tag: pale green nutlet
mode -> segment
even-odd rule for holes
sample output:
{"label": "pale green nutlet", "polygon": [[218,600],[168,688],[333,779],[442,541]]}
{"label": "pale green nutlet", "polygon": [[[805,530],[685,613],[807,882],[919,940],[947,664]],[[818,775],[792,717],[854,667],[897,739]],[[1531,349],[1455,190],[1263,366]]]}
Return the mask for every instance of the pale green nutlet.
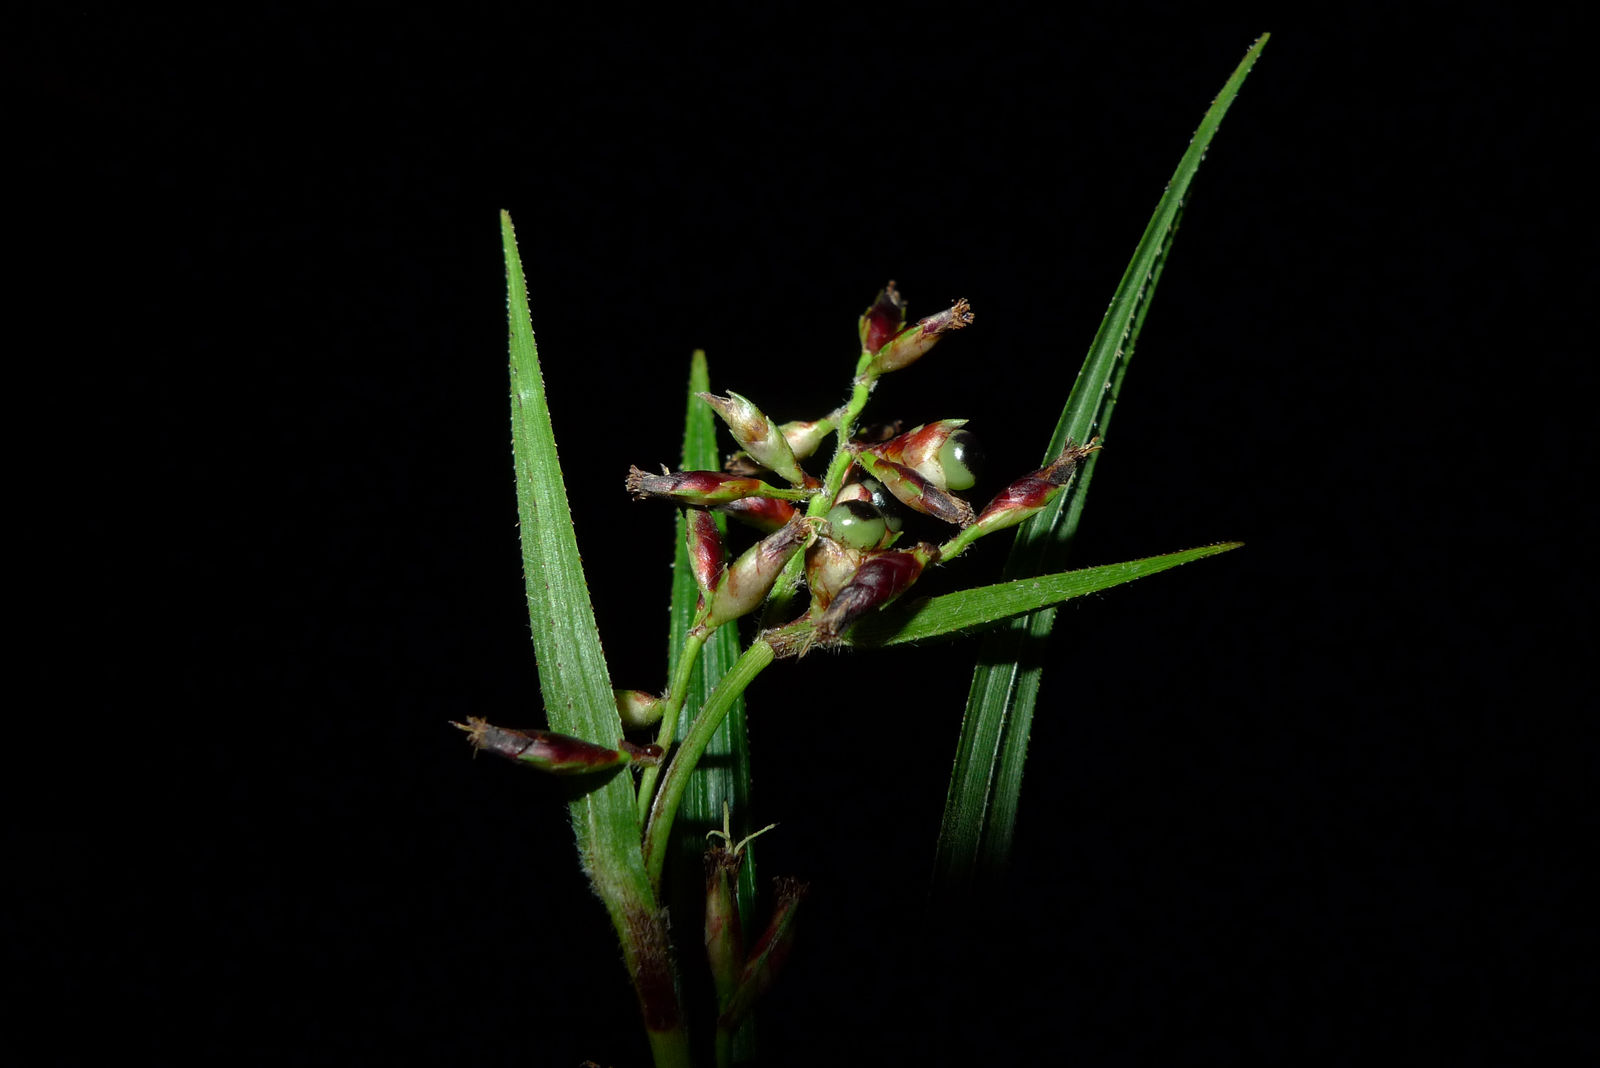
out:
{"label": "pale green nutlet", "polygon": [[965,430],[958,430],[950,435],[938,452],[938,461],[943,471],[948,489],[960,491],[970,488],[976,483],[978,470],[982,464],[983,454],[975,435]]}
{"label": "pale green nutlet", "polygon": [[876,479],[862,478],[859,484],[867,490],[872,504],[884,518],[889,531],[897,533],[903,528],[904,522],[903,509],[897,499]]}
{"label": "pale green nutlet", "polygon": [[882,540],[888,528],[881,513],[870,504],[859,500],[849,500],[834,506],[826,516],[832,538],[855,549],[875,548]]}

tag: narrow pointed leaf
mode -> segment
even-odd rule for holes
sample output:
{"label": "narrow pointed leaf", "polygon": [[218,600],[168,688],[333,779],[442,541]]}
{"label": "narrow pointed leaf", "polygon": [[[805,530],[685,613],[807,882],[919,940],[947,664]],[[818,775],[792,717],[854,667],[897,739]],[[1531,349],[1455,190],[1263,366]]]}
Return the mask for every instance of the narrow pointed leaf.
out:
{"label": "narrow pointed leaf", "polygon": [[865,619],[850,632],[843,644],[859,647],[884,647],[964,634],[998,625],[1008,618],[1116,586],[1238,547],[1243,543],[1231,542],[1119,563],[1011,581],[914,601],[904,606],[892,606],[879,615]]}
{"label": "narrow pointed leaf", "polygon": [[[736,821],[747,821],[749,766],[744,700],[739,698],[714,736],[686,789],[677,819],[680,841],[692,847],[694,880],[701,880],[698,858],[704,847],[706,831],[722,826],[722,802],[727,801]],[[685,470],[720,468],[715,415],[696,395],[710,390],[706,354],[699,349],[693,353],[687,399],[682,461]],[[719,627],[706,642],[691,679],[684,714],[679,718],[678,739],[687,734],[693,716],[740,654],[737,627]],[[693,622],[698,592],[687,556],[681,513],[675,539],[676,553],[670,616],[669,677],[675,673],[687,630]],[[754,891],[753,861],[747,856],[741,872],[741,907],[753,907],[753,903],[742,898],[744,888]],[[726,535],[727,521],[719,514],[715,516],[719,529]],[[748,833],[739,822],[734,828],[736,838]]]}
{"label": "narrow pointed leaf", "polygon": [[512,415],[518,508],[526,590],[544,705],[553,730],[612,745],[622,731],[580,558],[562,475],[528,310],[525,282],[509,216],[501,215],[510,290]]}
{"label": "narrow pointed leaf", "polygon": [[[551,729],[604,745],[616,746],[622,729],[584,577],[562,476],[530,317],[525,279],[509,213],[501,212],[501,226],[507,271],[513,444],[525,582],[542,696]],[[571,802],[572,820],[583,863],[619,935],[658,1064],[686,1062],[687,1054],[665,931],[643,863],[631,776],[624,771],[608,776]]]}
{"label": "narrow pointed leaf", "polygon": [[[998,869],[1009,855],[1029,734],[1042,668],[1020,664],[1020,649],[1049,635],[1056,610],[1047,608],[1013,621],[986,638],[971,685],[936,854],[936,878],[943,883],[970,884],[980,871]],[[1209,108],[1157,206],[1115,293],[1044,454],[1045,461],[1058,454],[1068,440],[1083,441],[1106,434],[1126,369],[1170,247],[1193,178],[1222,119],[1269,37],[1264,35],[1256,41]],[[1009,580],[1060,570],[1080,518],[1087,490],[1102,454],[1096,453],[1082,466],[1074,486],[1020,529],[1004,573]]]}
{"label": "narrow pointed leaf", "polygon": [[[722,806],[726,801],[734,821],[733,833],[737,840],[749,833],[750,762],[744,700],[738,697],[690,777],[674,824],[673,863],[667,895],[677,916],[693,916],[705,893],[701,856],[707,846],[706,832],[722,826]],[[709,374],[704,350],[693,352],[687,395],[685,430],[681,462],[683,470],[713,470],[720,467],[715,413],[696,396],[709,391]],[[684,710],[678,721],[678,742],[688,733],[692,720],[740,654],[737,626],[721,626],[711,633],[691,674]],[[698,591],[688,557],[684,516],[680,511],[675,531],[675,557],[669,625],[669,678],[675,677],[687,631],[694,621]],[[739,913],[746,924],[755,913],[756,877],[753,847],[747,847],[738,875],[737,898]],[[728,523],[723,515],[714,515],[719,530],[726,536]]]}

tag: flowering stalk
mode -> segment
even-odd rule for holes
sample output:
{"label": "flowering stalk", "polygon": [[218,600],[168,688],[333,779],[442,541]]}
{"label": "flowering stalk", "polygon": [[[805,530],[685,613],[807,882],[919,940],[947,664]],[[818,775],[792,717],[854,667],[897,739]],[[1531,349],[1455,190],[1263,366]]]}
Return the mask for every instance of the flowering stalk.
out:
{"label": "flowering stalk", "polygon": [[[915,349],[915,358],[924,354],[944,335],[971,323],[973,315],[966,300],[909,328],[903,328],[905,304],[891,280],[859,319],[858,329],[862,347],[849,400],[838,412],[836,449],[822,482],[821,491],[809,501],[807,515],[820,518],[829,511],[858,455],[853,440],[857,421],[880,374],[908,365],[910,361],[900,359]],[[764,619],[776,623],[787,613],[802,579],[802,563],[794,560],[773,587]],[[950,506],[951,515],[970,515],[959,510],[965,503]],[[888,357],[882,355],[898,343],[901,347]]]}
{"label": "flowering stalk", "polygon": [[[709,630],[691,630],[686,636],[678,667],[662,705],[662,714],[654,747],[665,753],[671,749],[676,734],[678,719],[686,697],[696,659],[709,634]],[[655,766],[647,766],[641,774],[635,801],[641,823],[647,816],[661,769],[658,761]]]}
{"label": "flowering stalk", "polygon": [[758,638],[745,651],[724,676],[709,700],[692,722],[688,733],[678,746],[652,802],[644,833],[643,858],[651,885],[659,889],[674,820],[685,789],[695,766],[734,703],[755,678],[774,661],[773,646]]}
{"label": "flowering stalk", "polygon": [[[714,576],[709,573],[708,559],[694,564],[697,551],[707,557],[710,550],[696,544],[697,525],[691,521],[689,531],[691,566],[696,567],[696,582],[713,583],[708,593],[702,584],[702,601],[697,620],[688,632],[657,735],[657,748],[670,749],[697,656],[713,629],[750,612],[759,605],[790,558],[802,551],[815,536],[815,526],[797,514],[786,526],[750,548],[731,565],[720,569]],[[641,776],[636,801],[641,821],[650,814],[660,770],[651,766]]]}

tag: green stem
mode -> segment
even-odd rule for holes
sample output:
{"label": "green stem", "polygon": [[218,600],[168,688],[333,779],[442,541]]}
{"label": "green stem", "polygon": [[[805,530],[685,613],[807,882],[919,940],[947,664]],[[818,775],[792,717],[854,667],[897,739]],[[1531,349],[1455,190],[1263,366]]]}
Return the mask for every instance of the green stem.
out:
{"label": "green stem", "polygon": [[[872,381],[862,379],[872,356],[864,351],[858,361],[850,399],[840,413],[836,428],[836,448],[825,475],[823,488],[809,502],[806,514],[812,518],[826,515],[839,491],[855,455],[848,447],[856,426],[856,421],[870,397]],[[804,554],[797,554],[788,564],[775,583],[762,616],[766,626],[780,624],[798,589],[804,570]]]}
{"label": "green stem", "polygon": [[686,1030],[680,1027],[670,1031],[647,1031],[655,1068],[693,1068],[693,1062]]}
{"label": "green stem", "polygon": [[704,706],[680,745],[655,797],[644,834],[643,847],[645,866],[652,885],[659,888],[674,819],[685,789],[698,761],[733,704],[748,686],[774,659],[774,649],[764,641],[756,640],[729,670]]}
{"label": "green stem", "polygon": [[985,532],[970,526],[959,532],[940,546],[939,550],[941,563],[946,563],[958,556],[974,541]]}
{"label": "green stem", "polygon": [[[684,703],[693,669],[710,630],[702,632],[691,630],[686,637],[659,726],[656,744],[669,752],[673,744],[679,714]],[[642,769],[636,802],[641,823],[647,818],[660,769],[659,765]]]}
{"label": "green stem", "polygon": [[812,499],[808,507],[808,516],[821,516],[826,514],[841,487],[845,475],[855,455],[849,448],[849,442],[854,433],[856,421],[870,397],[870,383],[859,379],[859,375],[870,358],[863,353],[862,362],[858,367],[858,377],[853,386],[852,394],[838,425],[835,452],[825,476],[823,491]]}

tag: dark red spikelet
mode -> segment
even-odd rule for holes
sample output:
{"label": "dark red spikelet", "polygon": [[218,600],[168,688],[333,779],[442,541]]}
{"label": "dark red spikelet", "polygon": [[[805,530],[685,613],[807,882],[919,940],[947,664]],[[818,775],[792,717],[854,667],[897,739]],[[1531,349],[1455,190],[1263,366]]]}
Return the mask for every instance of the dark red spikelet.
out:
{"label": "dark red spikelet", "polygon": [[937,547],[924,543],[905,551],[892,550],[869,555],[846,586],[838,592],[817,620],[815,631],[816,640],[823,642],[835,641],[858,619],[868,611],[891,602],[917,581],[926,566],[938,557]]}
{"label": "dark red spikelet", "polygon": [[904,329],[906,307],[892,279],[879,294],[872,306],[861,317],[859,327],[862,348],[866,353],[876,354],[884,344]]}
{"label": "dark red spikelet", "polygon": [[747,497],[713,506],[715,510],[722,512],[741,522],[765,533],[771,533],[784,527],[797,513],[796,507],[788,501],[763,497]]}

